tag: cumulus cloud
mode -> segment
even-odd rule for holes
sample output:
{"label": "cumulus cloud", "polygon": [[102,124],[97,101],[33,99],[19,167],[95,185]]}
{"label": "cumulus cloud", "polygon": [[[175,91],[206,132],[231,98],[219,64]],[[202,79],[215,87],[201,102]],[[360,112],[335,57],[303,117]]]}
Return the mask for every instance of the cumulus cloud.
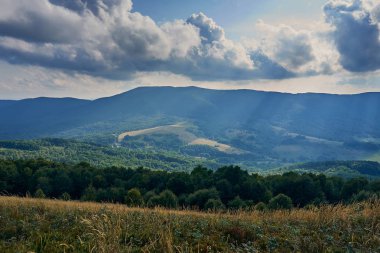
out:
{"label": "cumulus cloud", "polygon": [[339,69],[337,61],[338,55],[328,37],[328,32],[322,24],[317,23],[313,26],[318,27],[317,32],[303,29],[296,29],[290,26],[284,25],[272,25],[260,20],[256,25],[256,29],[259,35],[259,39],[253,40],[244,40],[245,47],[261,50],[271,60],[290,72],[295,73],[299,76],[322,74],[329,74]]}
{"label": "cumulus cloud", "polygon": [[48,42],[57,43],[73,41],[81,34],[80,16],[64,8],[61,8],[50,4],[47,1],[31,0],[26,5],[24,1],[3,0],[0,12],[0,35],[20,38],[27,41],[38,42]]}
{"label": "cumulus cloud", "polygon": [[[159,25],[150,18],[132,10],[133,6],[131,0],[99,0],[95,1],[79,0],[4,0],[3,7],[0,11],[0,55],[2,59],[15,64],[30,64],[63,69],[111,78],[129,78],[135,73],[141,71],[166,71],[187,76],[198,80],[229,79],[278,78],[277,74],[272,77],[272,73],[278,73],[276,64],[268,64],[269,60],[263,61],[263,56],[253,59],[258,54],[254,54],[239,43],[227,39],[223,28],[217,25],[213,20],[202,13],[192,15],[186,20],[177,20]],[[273,66],[276,70],[272,71]]]}
{"label": "cumulus cloud", "polygon": [[334,29],[332,36],[340,56],[340,63],[347,71],[358,72],[372,71],[380,69],[380,31],[378,7],[374,3],[373,1],[362,1],[358,0],[352,1],[335,0],[329,2],[324,6],[324,10],[326,21],[330,23]]}
{"label": "cumulus cloud", "polygon": [[[343,1],[332,1],[324,7],[325,17],[334,29],[332,34],[337,50],[332,46],[330,32],[320,33],[295,29],[286,25],[274,26],[262,22],[258,25],[262,30],[263,38],[254,45],[230,40],[222,27],[211,18],[202,13],[193,14],[186,20],[176,20],[159,25],[149,17],[133,10],[132,0],[3,0],[0,12],[0,58],[13,64],[37,65],[42,67],[59,69],[112,79],[129,79],[139,72],[168,72],[189,77],[194,80],[229,80],[280,79],[301,76],[333,73],[339,69],[338,58],[340,54],[340,64],[346,69],[352,71],[363,71],[379,69],[380,63],[380,54],[373,53],[379,50],[379,21],[380,6],[370,1],[356,1],[353,5]],[[352,28],[356,35],[352,36]]]}

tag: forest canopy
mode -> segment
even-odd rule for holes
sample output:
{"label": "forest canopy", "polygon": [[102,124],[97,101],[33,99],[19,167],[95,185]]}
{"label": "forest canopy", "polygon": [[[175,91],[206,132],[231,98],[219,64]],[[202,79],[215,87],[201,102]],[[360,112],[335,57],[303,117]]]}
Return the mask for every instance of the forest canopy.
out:
{"label": "forest canopy", "polygon": [[40,159],[30,160],[0,160],[0,192],[3,194],[25,196],[31,195],[40,198],[58,198],[66,200],[76,200],[121,203],[131,206],[144,206],[151,207],[160,206],[170,208],[192,208],[204,210],[215,210],[253,208],[264,210],[268,208],[273,209],[289,209],[293,207],[304,207],[309,205],[332,204],[342,202],[346,203],[365,200],[374,197],[378,197],[380,193],[380,180],[370,180],[363,178],[356,178],[346,179],[338,177],[328,177],[322,174],[288,172],[280,175],[263,176],[256,174],[251,174],[237,166],[226,166],[213,170],[200,166],[195,167],[190,173],[178,172],[154,171],[142,168],[134,169],[119,167],[98,168],[84,162],[73,165]]}

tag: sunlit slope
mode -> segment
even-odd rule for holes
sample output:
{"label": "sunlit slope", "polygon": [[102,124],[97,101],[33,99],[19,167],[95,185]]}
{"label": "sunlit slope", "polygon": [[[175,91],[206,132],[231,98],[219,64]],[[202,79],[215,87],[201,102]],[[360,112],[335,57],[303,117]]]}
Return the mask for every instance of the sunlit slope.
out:
{"label": "sunlit slope", "polygon": [[[72,99],[55,99],[41,98],[17,101],[3,101],[0,105],[0,139],[15,139],[49,137],[77,138],[102,144],[112,145],[123,140],[121,144],[133,149],[138,148],[159,150],[163,149],[203,157],[221,157],[220,160],[229,163],[254,161],[254,166],[265,164],[279,165],[289,163],[322,160],[366,159],[380,152],[380,93],[369,93],[353,95],[310,94],[292,94],[246,90],[212,90],[193,87],[178,88],[168,87],[142,87],[114,96],[91,101]],[[178,126],[182,122],[186,127]]]}
{"label": "sunlit slope", "polygon": [[217,142],[217,141],[204,138],[197,137],[195,134],[188,131],[188,127],[191,127],[191,125],[182,122],[176,124],[163,126],[159,126],[151,128],[144,129],[124,132],[117,137],[118,143],[127,142],[129,141],[124,139],[127,137],[134,137],[139,136],[160,134],[161,135],[173,135],[178,136],[179,140],[183,142],[184,145],[190,145],[188,146],[197,145],[206,146],[217,149],[218,151],[223,152],[229,154],[240,154],[247,153],[247,151],[240,150],[229,145]]}

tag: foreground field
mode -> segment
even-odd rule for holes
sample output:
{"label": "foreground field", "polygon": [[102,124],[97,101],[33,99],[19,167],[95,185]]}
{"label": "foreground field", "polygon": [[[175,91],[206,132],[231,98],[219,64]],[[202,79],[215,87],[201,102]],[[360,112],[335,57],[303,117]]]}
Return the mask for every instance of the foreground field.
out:
{"label": "foreground field", "polygon": [[217,214],[188,211],[176,211],[129,208],[122,205],[64,201],[9,197],[0,197],[0,252],[380,252],[380,203],[376,201],[348,206],[325,206],[317,209],[267,212],[240,212],[233,214]]}

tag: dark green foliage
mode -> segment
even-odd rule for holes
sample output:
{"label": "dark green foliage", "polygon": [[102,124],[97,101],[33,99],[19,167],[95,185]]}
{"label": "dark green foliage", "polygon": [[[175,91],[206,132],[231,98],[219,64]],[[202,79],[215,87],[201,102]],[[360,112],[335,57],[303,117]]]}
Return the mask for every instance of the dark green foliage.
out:
{"label": "dark green foliage", "polygon": [[69,201],[71,198],[70,194],[66,192],[64,192],[61,196],[60,200],[61,199],[67,201]]}
{"label": "dark green foliage", "polygon": [[[255,174],[250,174],[236,166],[222,167],[214,171],[201,166],[196,167],[191,173],[179,172],[154,171],[142,168],[134,169],[119,167],[96,168],[88,163],[82,162],[75,165],[48,161],[43,159],[35,160],[0,160],[0,185],[2,193],[26,196],[31,193],[42,192],[46,197],[77,200],[122,203],[132,206],[159,206],[171,208],[179,207],[203,209],[221,209],[225,206],[231,209],[254,208],[259,202],[277,209],[277,204],[282,207],[283,194],[289,197],[295,207],[303,207],[311,204],[318,205],[325,203],[351,202],[364,200],[380,194],[380,182],[363,178],[344,179],[335,177],[327,177],[323,175],[290,173],[265,177]],[[236,179],[232,176],[236,174]]]}
{"label": "dark green foliage", "polygon": [[229,201],[227,205],[228,207],[229,208],[233,210],[237,210],[242,209],[246,207],[246,203],[238,196],[236,196],[233,200]]}
{"label": "dark green foliage", "polygon": [[264,203],[262,202],[260,202],[255,205],[255,210],[260,211],[264,211],[268,210],[268,206]]}
{"label": "dark green foliage", "polygon": [[206,203],[204,207],[205,210],[209,210],[213,211],[224,210],[225,208],[224,204],[223,203],[220,199],[209,199]]}
{"label": "dark green foliage", "polygon": [[148,202],[148,206],[152,207],[157,206],[169,208],[176,208],[178,205],[178,201],[177,197],[174,193],[169,190],[165,190],[158,195],[151,197]]}
{"label": "dark green foliage", "polygon": [[141,206],[144,204],[144,200],[139,189],[135,188],[128,190],[126,197],[125,195],[125,203],[130,206]]}
{"label": "dark green foliage", "polygon": [[323,162],[311,162],[294,165],[280,169],[283,171],[298,171],[324,173],[331,176],[339,176],[348,178],[360,176],[360,175],[372,178],[380,177],[380,163],[371,161],[327,161]]}
{"label": "dark green foliage", "polygon": [[190,206],[197,207],[203,209],[208,200],[213,199],[218,199],[219,197],[219,192],[214,188],[210,189],[200,189],[193,193],[188,196],[187,202]]}
{"label": "dark green foliage", "polygon": [[292,199],[284,194],[280,194],[276,196],[269,201],[268,207],[273,210],[280,209],[290,209],[293,207],[292,200]]}
{"label": "dark green foliage", "polygon": [[[183,155],[173,151],[157,150],[146,149],[140,150],[134,150],[121,146],[117,146],[112,142],[105,145],[101,145],[91,142],[83,142],[71,139],[46,138],[45,139],[14,141],[0,141],[0,159],[37,159],[41,157],[54,161],[73,164],[83,162],[90,164],[97,167],[121,166],[137,168],[142,166],[151,169],[157,169],[171,171],[185,171],[200,164],[204,164],[211,168],[215,168],[219,165],[211,160],[206,160]],[[20,179],[25,181],[29,177],[25,177]],[[25,185],[26,182],[20,182],[20,185]],[[33,147],[28,149],[25,147]]]}
{"label": "dark green foliage", "polygon": [[354,194],[356,194],[368,184],[368,182],[366,179],[362,178],[354,178],[356,179],[351,179],[344,184],[342,190],[341,195],[343,199],[347,199]]}
{"label": "dark green foliage", "polygon": [[37,189],[34,195],[35,198],[45,198],[46,196],[42,189]]}
{"label": "dark green foliage", "polygon": [[87,187],[84,192],[81,198],[81,200],[86,201],[93,201],[97,200],[97,193],[95,188],[91,185]]}

